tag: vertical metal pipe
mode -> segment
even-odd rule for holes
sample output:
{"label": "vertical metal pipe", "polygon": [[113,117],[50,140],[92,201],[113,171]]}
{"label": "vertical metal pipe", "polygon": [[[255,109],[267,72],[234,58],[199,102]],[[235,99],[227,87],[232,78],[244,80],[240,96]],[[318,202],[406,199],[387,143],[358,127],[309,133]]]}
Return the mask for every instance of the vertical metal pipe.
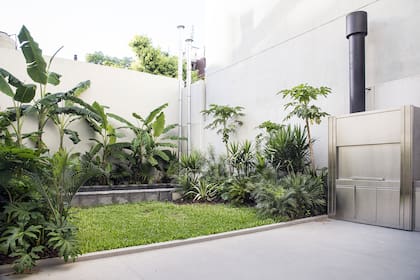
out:
{"label": "vertical metal pipe", "polygon": [[179,39],[178,62],[178,85],[179,95],[178,99],[179,105],[178,126],[178,135],[179,139],[178,142],[178,156],[179,160],[181,158],[182,150],[182,117],[183,113],[182,98],[182,93],[184,85],[183,74],[183,33],[184,27],[183,25],[179,25],[177,26]]}
{"label": "vertical metal pipe", "polygon": [[187,62],[186,81],[187,105],[187,154],[190,155],[191,153],[191,70],[192,72],[191,65],[191,47],[193,39],[189,38],[187,39],[186,40],[186,58]]}
{"label": "vertical metal pipe", "polygon": [[346,36],[349,41],[349,70],[350,78],[349,82],[350,88],[350,113],[360,112],[365,111],[365,37],[367,34],[367,13],[364,11],[356,11],[347,15],[346,20]]}

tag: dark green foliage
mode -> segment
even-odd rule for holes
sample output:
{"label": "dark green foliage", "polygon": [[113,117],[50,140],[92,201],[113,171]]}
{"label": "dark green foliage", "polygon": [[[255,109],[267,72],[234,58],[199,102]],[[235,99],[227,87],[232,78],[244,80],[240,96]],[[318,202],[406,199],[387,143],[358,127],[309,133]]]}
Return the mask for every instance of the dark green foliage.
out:
{"label": "dark green foliage", "polygon": [[265,215],[277,215],[289,217],[293,219],[322,214],[325,213],[325,208],[326,202],[324,198],[324,187],[322,178],[318,176],[314,176],[303,174],[290,174],[282,179],[278,184],[266,182],[263,182],[256,190],[254,195],[258,210]]}
{"label": "dark green foliage", "polygon": [[309,163],[309,146],[306,135],[304,130],[297,126],[293,126],[287,125],[271,131],[267,137],[264,152],[267,161],[274,167],[278,174],[278,176],[283,176],[288,173],[293,172],[302,172]]}
{"label": "dark green foliage", "polygon": [[248,178],[246,177],[242,178],[236,177],[231,178],[225,181],[222,187],[222,194],[221,196],[223,200],[227,201],[236,205],[254,205],[254,200],[252,194],[256,187],[254,180],[252,180],[256,178]]}
{"label": "dark green foliage", "polygon": [[216,155],[213,148],[211,147],[210,147],[204,162],[203,165],[204,165],[203,176],[205,178],[210,178],[212,183],[214,183],[220,186],[221,185],[229,178],[229,173],[226,162],[226,156],[222,155]]}
{"label": "dark green foliage", "polygon": [[[12,98],[13,107],[0,112],[0,253],[14,258],[14,267],[17,272],[24,272],[32,269],[36,260],[45,255],[60,255],[67,261],[69,257],[75,258],[78,253],[74,229],[68,222],[70,203],[77,190],[91,175],[93,171],[89,166],[81,167],[78,154],[69,155],[63,148],[62,144],[64,135],[69,135],[74,144],[80,141],[77,132],[67,128],[71,122],[81,117],[97,118],[89,105],[79,99],[78,95],[91,86],[89,81],[83,82],[66,92],[52,93],[47,92],[47,83],[54,86],[59,84],[61,75],[48,70],[56,54],[52,56],[48,64],[44,60],[41,50],[24,25],[18,35],[21,49],[26,61],[28,74],[35,84],[25,84],[4,69],[0,69],[0,90]],[[60,133],[60,150],[50,158],[44,154],[49,149],[42,140],[43,130],[50,120],[56,125]],[[38,125],[36,131],[23,133],[22,128],[24,117],[36,118]],[[35,149],[25,147],[24,139],[32,140],[35,144]],[[36,91],[40,94],[36,100]]]}
{"label": "dark green foliage", "polygon": [[176,160],[173,151],[176,145],[173,141],[179,139],[175,136],[169,134],[177,126],[173,124],[167,125],[163,110],[169,105],[166,103],[152,110],[145,118],[134,112],[133,116],[137,121],[137,125],[132,123],[121,117],[114,114],[107,114],[112,118],[124,124],[123,128],[131,130],[134,135],[133,139],[126,148],[129,152],[129,159],[127,169],[130,174],[129,181],[135,183],[148,183],[161,180],[165,177],[172,162]]}
{"label": "dark green foliage", "polygon": [[48,239],[47,243],[49,247],[50,247],[58,252],[58,256],[62,257],[66,263],[70,257],[74,262],[76,258],[80,253],[78,241],[76,237],[77,228],[68,222],[67,217],[60,216],[56,219],[51,221],[47,224],[46,229]]}

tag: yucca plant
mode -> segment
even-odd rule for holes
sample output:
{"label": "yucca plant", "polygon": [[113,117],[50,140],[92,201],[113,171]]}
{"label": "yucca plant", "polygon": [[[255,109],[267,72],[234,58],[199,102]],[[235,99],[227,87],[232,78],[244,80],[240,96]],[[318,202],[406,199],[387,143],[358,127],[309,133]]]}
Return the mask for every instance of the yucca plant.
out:
{"label": "yucca plant", "polygon": [[212,202],[216,197],[217,191],[217,186],[218,185],[207,182],[204,180],[199,180],[197,183],[193,184],[192,188],[186,193],[185,194],[186,197],[190,196],[193,197],[193,201],[200,202]]}
{"label": "yucca plant", "polygon": [[254,149],[250,141],[247,140],[242,143],[233,142],[229,143],[228,148],[228,163],[232,170],[233,174],[239,177],[246,177],[250,176],[252,171],[253,171],[256,164],[255,159],[256,161]]}
{"label": "yucca plant", "polygon": [[289,125],[272,131],[268,136],[264,151],[265,156],[271,165],[276,169],[278,174],[280,177],[291,172],[302,172],[309,163],[309,146],[305,131],[298,126],[293,126]]}
{"label": "yucca plant", "polygon": [[205,160],[204,156],[197,151],[192,151],[190,155],[185,154],[181,155],[180,161],[179,166],[180,164],[180,170],[178,178],[178,182],[182,188],[184,193],[184,198],[191,198],[191,193],[189,193],[193,188],[199,184],[200,180],[203,175],[203,171]]}

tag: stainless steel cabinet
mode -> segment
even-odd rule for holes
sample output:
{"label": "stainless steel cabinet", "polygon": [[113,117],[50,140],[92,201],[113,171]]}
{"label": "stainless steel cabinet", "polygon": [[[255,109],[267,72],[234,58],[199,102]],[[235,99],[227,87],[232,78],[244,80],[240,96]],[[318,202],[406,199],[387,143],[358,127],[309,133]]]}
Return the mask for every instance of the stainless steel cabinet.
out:
{"label": "stainless steel cabinet", "polygon": [[358,113],[329,118],[329,183],[328,210],[330,216],[340,219],[409,230],[420,230],[420,109],[412,106],[405,106],[399,109]]}

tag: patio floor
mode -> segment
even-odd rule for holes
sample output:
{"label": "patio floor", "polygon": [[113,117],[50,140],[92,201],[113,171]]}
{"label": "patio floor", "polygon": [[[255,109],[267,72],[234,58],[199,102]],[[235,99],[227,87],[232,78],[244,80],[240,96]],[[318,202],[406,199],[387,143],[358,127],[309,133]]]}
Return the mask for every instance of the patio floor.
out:
{"label": "patio floor", "polygon": [[420,232],[410,232],[334,220],[326,220],[319,222],[313,222],[262,232],[170,248],[55,266],[41,268],[38,272],[30,275],[5,277],[4,279],[54,279],[67,280],[98,279],[102,280],[113,279],[184,279],[332,279],[420,279]]}

